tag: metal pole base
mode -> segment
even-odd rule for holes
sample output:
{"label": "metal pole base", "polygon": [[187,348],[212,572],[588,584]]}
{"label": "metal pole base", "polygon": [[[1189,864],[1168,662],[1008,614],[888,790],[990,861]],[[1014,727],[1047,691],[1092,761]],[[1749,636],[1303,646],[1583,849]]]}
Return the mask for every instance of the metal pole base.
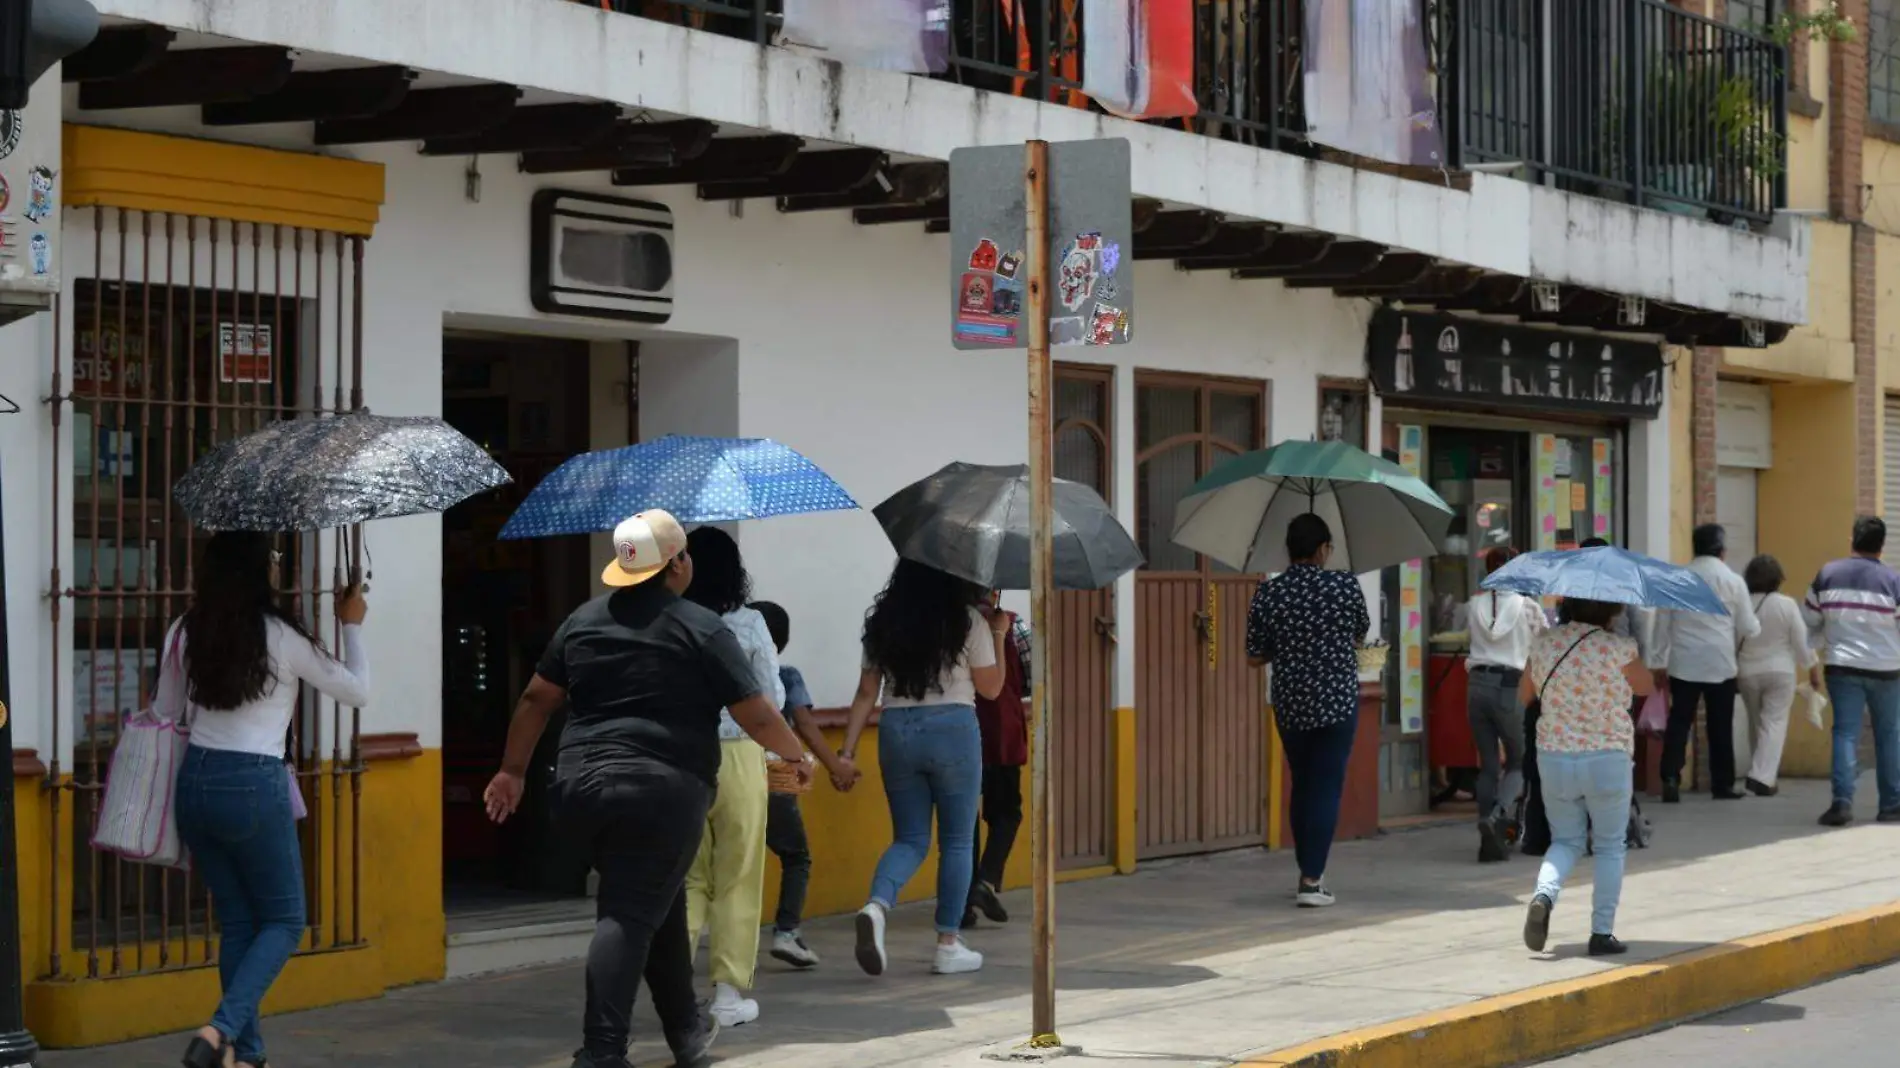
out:
{"label": "metal pole base", "polygon": [[35,1062],[39,1049],[35,1038],[28,1032],[24,1030],[0,1035],[0,1068],[28,1068]]}
{"label": "metal pole base", "polygon": [[1011,1046],[995,1047],[983,1052],[980,1057],[986,1060],[1015,1063],[1039,1063],[1064,1057],[1082,1055],[1082,1050],[1078,1046],[1063,1044],[1057,1036],[1049,1035]]}

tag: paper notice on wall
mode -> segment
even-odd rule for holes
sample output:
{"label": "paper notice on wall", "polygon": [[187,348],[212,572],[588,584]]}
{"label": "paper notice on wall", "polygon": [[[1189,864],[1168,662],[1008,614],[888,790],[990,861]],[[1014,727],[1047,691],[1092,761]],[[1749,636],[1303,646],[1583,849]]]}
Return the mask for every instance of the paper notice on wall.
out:
{"label": "paper notice on wall", "polygon": [[[1424,622],[1420,608],[1423,585],[1422,560],[1412,560],[1401,565],[1399,574],[1400,598],[1398,629],[1399,666],[1398,671],[1398,700],[1402,732],[1417,733],[1424,729],[1424,683],[1423,672]],[[1422,471],[1423,427],[1415,425],[1399,426],[1400,442],[1399,465],[1415,477]]]}
{"label": "paper notice on wall", "polygon": [[1571,490],[1573,484],[1567,479],[1557,478],[1555,484],[1552,499],[1554,522],[1554,529],[1558,531],[1572,530],[1573,498]]}
{"label": "paper notice on wall", "polygon": [[948,68],[949,44],[949,0],[785,0],[782,44],[790,48],[814,51],[846,65],[912,73],[940,73]]}
{"label": "paper notice on wall", "polygon": [[1084,0],[1083,91],[1110,113],[1133,119],[1185,117],[1199,113],[1193,77],[1194,23],[1193,0]]}

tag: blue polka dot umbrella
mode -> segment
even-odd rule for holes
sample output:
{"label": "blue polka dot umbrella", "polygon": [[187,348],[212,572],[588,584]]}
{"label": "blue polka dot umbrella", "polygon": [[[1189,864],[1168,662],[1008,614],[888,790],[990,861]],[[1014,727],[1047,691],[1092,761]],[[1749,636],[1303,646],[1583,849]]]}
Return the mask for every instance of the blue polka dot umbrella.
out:
{"label": "blue polka dot umbrella", "polygon": [[656,508],[667,510],[683,523],[714,523],[853,509],[859,505],[837,482],[797,451],[769,439],[739,439],[673,435],[637,445],[574,455],[535,486],[501,530],[500,539],[521,539],[608,531],[633,513]]}

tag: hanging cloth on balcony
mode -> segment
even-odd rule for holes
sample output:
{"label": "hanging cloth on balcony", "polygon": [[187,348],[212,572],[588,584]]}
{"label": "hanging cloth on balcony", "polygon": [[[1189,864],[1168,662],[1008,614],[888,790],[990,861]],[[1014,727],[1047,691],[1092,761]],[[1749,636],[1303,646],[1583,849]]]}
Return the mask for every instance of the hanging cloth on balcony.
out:
{"label": "hanging cloth on balcony", "polygon": [[1305,0],[1304,105],[1311,140],[1366,158],[1404,165],[1435,167],[1444,166],[1441,133],[1426,60],[1422,5],[1381,0]]}
{"label": "hanging cloth on balcony", "polygon": [[948,0],[785,0],[782,44],[794,48],[806,48],[847,65],[920,74],[939,74],[948,68],[949,50]]}
{"label": "hanging cloth on balcony", "polygon": [[[1199,109],[1194,90],[1194,0],[1084,0],[1083,90],[1108,112],[1130,119],[1178,118],[1195,116]],[[1216,43],[1218,49],[1236,44],[1229,40]]]}

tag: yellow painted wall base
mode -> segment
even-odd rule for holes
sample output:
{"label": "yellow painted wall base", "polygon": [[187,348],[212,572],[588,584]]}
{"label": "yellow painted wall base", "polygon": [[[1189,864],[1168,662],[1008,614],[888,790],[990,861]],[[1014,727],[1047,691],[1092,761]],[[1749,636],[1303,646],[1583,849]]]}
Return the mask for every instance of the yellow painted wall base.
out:
{"label": "yellow painted wall base", "polygon": [[[69,1048],[101,1045],[201,1026],[220,997],[217,968],[209,966],[113,979],[33,982],[26,987],[25,1005],[29,1027],[46,1048]],[[377,946],[301,955],[291,961],[264,1002],[264,1012],[273,1014],[377,997],[384,992],[385,963]]]}

